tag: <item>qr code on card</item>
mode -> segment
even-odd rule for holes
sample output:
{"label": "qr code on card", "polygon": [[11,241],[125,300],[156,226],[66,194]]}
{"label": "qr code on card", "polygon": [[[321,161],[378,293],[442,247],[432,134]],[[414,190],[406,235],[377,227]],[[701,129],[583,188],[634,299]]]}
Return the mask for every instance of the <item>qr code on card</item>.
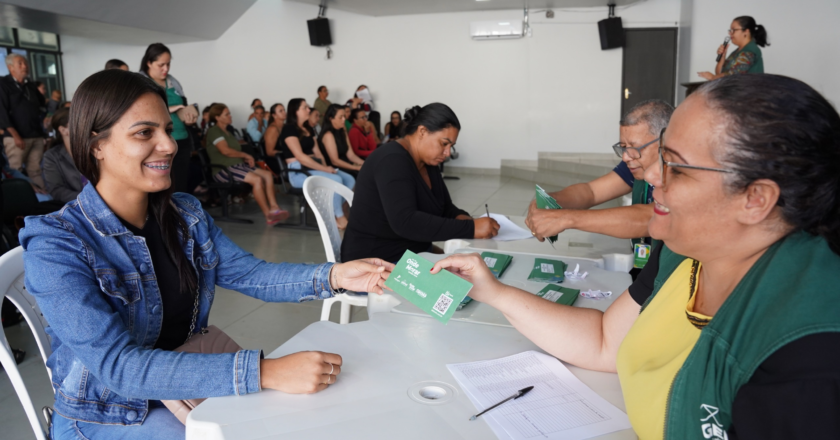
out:
{"label": "qr code on card", "polygon": [[453,302],[452,298],[444,294],[442,294],[434,305],[433,310],[441,314],[441,315],[445,315],[450,306]]}

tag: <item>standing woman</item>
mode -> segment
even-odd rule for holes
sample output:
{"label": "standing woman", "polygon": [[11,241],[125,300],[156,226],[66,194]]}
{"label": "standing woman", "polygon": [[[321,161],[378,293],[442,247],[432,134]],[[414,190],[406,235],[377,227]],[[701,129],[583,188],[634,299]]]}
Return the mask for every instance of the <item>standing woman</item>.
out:
{"label": "standing woman", "polygon": [[364,162],[364,160],[357,156],[349,146],[349,138],[344,128],[345,126],[344,107],[337,104],[331,104],[326,110],[323,127],[318,139],[319,143],[324,149],[325,165],[336,167],[356,177]]}
{"label": "standing woman", "polygon": [[[324,165],[325,161],[314,136],[314,131],[308,122],[310,114],[310,108],[303,98],[292,98],[288,105],[289,112],[279,138],[280,147],[290,170],[299,170],[303,167],[310,169],[309,175],[326,177],[351,189],[355,188],[355,179],[350,175],[331,166]],[[347,220],[342,209],[343,199],[337,192],[334,197],[334,212],[338,228],[345,229],[347,225]],[[289,172],[289,180],[293,187],[302,188],[304,182],[308,176],[302,173]]]}
{"label": "standing woman", "polygon": [[[708,80],[716,79],[727,75],[747,73],[764,73],[764,66],[760,47],[765,47],[770,45],[767,41],[767,32],[763,26],[757,24],[751,16],[741,16],[734,19],[728,32],[732,43],[739,48],[726,58],[722,57],[716,66],[715,73],[707,72],[697,73],[702,77]],[[723,44],[717,51],[718,55],[725,55],[727,45]]]}
{"label": "standing woman", "polygon": [[290,393],[315,393],[334,383],[343,363],[339,355],[319,352],[301,352],[275,359],[264,359],[260,349],[223,354],[178,353],[173,351],[207,326],[216,284],[270,302],[298,302],[332,297],[337,288],[380,293],[392,265],[376,260],[320,265],[268,263],[243,250],[226,237],[193,196],[172,192],[169,170],[178,148],[170,135],[172,127],[164,91],[139,74],[108,69],[88,77],[76,91],[69,125],[74,162],[91,181],[77,198],[60,211],[44,216],[28,217],[20,236],[24,252],[27,290],[35,297],[49,325],[53,351],[46,363],[52,371],[55,400],[51,439],[184,439],[185,427],[159,401],[251,394],[268,388]]}
{"label": "standing woman", "polygon": [[171,174],[173,191],[178,192],[189,192],[188,184],[189,180],[190,158],[192,151],[192,145],[186,125],[193,125],[196,121],[198,116],[196,108],[187,105],[187,100],[181,85],[173,76],[169,75],[170,65],[172,59],[170,50],[163,43],[154,43],[149,45],[140,63],[141,72],[150,78],[157,84],[164,89],[169,112],[173,125],[172,136],[178,146],[178,151],[173,161]]}

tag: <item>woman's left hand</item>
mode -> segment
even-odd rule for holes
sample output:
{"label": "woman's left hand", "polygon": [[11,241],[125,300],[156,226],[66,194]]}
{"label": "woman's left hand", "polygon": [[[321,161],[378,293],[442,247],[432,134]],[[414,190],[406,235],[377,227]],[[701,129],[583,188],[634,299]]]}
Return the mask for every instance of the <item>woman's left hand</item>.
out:
{"label": "woman's left hand", "polygon": [[351,291],[360,292],[371,292],[379,294],[383,293],[384,284],[393,269],[396,265],[376,258],[357,260],[345,263],[336,263],[331,270],[330,278],[330,282],[333,288],[343,288]]}

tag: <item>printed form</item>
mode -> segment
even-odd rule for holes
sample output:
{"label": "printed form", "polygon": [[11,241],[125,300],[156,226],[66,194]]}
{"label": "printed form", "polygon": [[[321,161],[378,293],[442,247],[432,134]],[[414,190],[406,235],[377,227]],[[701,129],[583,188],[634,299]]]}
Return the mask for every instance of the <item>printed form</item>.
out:
{"label": "printed form", "polygon": [[529,351],[495,360],[446,365],[475,406],[478,412],[514,394],[521,389],[533,385],[534,389],[523,397],[508,402],[482,416],[500,439],[550,439],[581,440],[617,431],[631,428],[627,415],[599,396],[579,380],[556,358],[534,351]]}

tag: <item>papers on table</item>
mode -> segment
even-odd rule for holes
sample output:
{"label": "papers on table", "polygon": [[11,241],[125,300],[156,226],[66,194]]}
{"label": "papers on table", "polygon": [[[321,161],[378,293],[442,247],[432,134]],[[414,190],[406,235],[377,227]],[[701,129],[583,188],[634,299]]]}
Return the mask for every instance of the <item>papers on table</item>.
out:
{"label": "papers on table", "polygon": [[[574,440],[586,439],[631,427],[627,415],[599,396],[580,381],[558,359],[533,351],[529,351],[495,360],[446,365],[475,406],[477,413],[528,386],[535,386],[531,392],[517,400],[510,401],[483,415],[475,423],[479,423],[482,418],[500,439],[531,439],[536,438]],[[463,414],[467,418],[472,414]]]}
{"label": "papers on table", "polygon": [[[529,230],[520,227],[511,221],[508,217],[501,214],[491,213],[490,217],[497,221],[500,226],[499,232],[497,236],[493,237],[494,240],[503,241],[509,241],[533,238],[533,236]],[[480,216],[483,217],[487,217],[487,214]]]}

